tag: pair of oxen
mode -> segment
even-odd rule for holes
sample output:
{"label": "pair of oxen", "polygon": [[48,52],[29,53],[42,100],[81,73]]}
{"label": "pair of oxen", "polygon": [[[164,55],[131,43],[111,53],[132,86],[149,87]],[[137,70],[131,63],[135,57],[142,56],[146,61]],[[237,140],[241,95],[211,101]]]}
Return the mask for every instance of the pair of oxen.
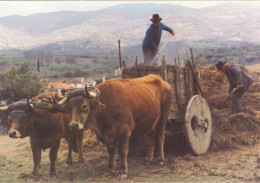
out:
{"label": "pair of oxen", "polygon": [[[51,163],[50,173],[55,175],[55,160],[56,160],[61,138],[65,136],[69,143],[67,163],[71,163],[71,152],[73,148],[79,151],[79,161],[83,161],[82,140],[83,129],[90,129],[94,131],[99,141],[106,145],[109,155],[109,161],[108,166],[109,172],[116,174],[116,156],[117,149],[121,161],[119,173],[120,177],[127,177],[128,166],[127,161],[130,137],[141,134],[146,136],[146,152],[145,161],[150,163],[153,159],[153,155],[155,144],[158,144],[158,160],[160,163],[164,161],[164,152],[163,150],[165,138],[164,133],[169,111],[169,103],[170,85],[159,76],[151,74],[150,75],[135,79],[112,79],[98,85],[94,88],[76,89],[71,91],[61,100],[57,101],[53,98],[52,102],[35,100],[20,101],[16,102],[11,105],[1,108],[1,110],[11,110],[9,118],[11,125],[9,136],[15,138],[21,138],[29,136],[33,155],[34,167],[32,175],[38,176],[41,156],[41,149],[51,148],[49,156]],[[77,142],[75,147],[75,138]]]}

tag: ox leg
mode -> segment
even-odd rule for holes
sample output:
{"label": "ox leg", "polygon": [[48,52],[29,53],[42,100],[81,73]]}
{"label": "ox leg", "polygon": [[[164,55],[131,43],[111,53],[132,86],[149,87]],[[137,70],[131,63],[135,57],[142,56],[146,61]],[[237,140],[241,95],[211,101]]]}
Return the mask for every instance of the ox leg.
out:
{"label": "ox leg", "polygon": [[164,158],[164,150],[165,134],[165,127],[166,125],[164,121],[163,123],[162,119],[157,126],[156,130],[157,129],[156,139],[158,144],[158,161],[161,163],[159,164],[163,164]]}
{"label": "ox leg", "polygon": [[34,168],[33,169],[32,175],[37,176],[39,176],[39,168],[41,160],[41,150],[38,146],[37,148],[37,145],[33,143],[31,139],[30,138],[31,147],[33,155]]}
{"label": "ox leg", "polygon": [[119,145],[119,149],[118,147],[119,155],[121,160],[120,173],[123,178],[124,178],[124,177],[123,173],[124,174],[127,176],[128,167],[127,160],[129,144],[130,137],[130,133],[128,131],[124,133],[123,133],[121,137],[120,136]]}
{"label": "ox leg", "polygon": [[49,155],[50,162],[51,160],[50,175],[52,176],[56,175],[55,163],[57,158],[57,153],[59,149],[60,145],[60,140],[56,142],[51,146],[50,152]]}
{"label": "ox leg", "polygon": [[77,141],[78,151],[79,155],[78,159],[78,163],[82,163],[84,162],[83,155],[83,141],[82,143],[83,139],[83,135],[84,131],[82,130],[78,130],[76,135]]}
{"label": "ox leg", "polygon": [[166,102],[163,106],[162,104],[162,110],[161,117],[158,124],[157,123],[156,130],[157,134],[156,135],[158,146],[158,161],[161,163],[159,164],[163,164],[164,158],[164,150],[165,134],[165,130],[168,117],[170,105],[169,101],[171,100],[166,100]]}
{"label": "ox leg", "polygon": [[68,141],[68,151],[66,163],[68,165],[72,165],[72,145],[73,141],[72,143],[72,138],[70,138],[66,141]]}
{"label": "ox leg", "polygon": [[146,154],[145,161],[148,165],[153,159],[154,146],[155,142],[155,132],[154,130],[152,131],[147,133],[145,137],[146,147],[147,151],[146,149]]}
{"label": "ox leg", "polygon": [[116,152],[116,147],[106,147],[108,148],[109,158],[109,165],[108,163],[109,172],[112,172],[110,173],[115,174],[116,164],[116,156],[115,158]]}

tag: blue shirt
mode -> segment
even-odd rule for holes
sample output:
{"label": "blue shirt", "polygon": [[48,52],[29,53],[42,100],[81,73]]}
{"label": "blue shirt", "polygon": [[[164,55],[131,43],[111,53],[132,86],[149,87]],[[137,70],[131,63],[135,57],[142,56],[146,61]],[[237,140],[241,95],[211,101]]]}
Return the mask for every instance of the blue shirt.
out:
{"label": "blue shirt", "polygon": [[157,51],[160,43],[162,32],[162,30],[165,30],[169,32],[170,33],[174,32],[173,31],[172,29],[162,23],[161,22],[159,26],[155,28],[152,24],[150,25],[146,32],[146,35],[143,41],[142,47],[148,48],[154,51]]}

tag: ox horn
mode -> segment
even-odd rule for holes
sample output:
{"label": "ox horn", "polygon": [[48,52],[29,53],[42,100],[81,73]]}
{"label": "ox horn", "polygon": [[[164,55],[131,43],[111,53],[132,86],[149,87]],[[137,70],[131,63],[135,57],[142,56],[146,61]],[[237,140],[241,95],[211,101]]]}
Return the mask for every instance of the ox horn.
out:
{"label": "ox horn", "polygon": [[64,97],[61,101],[57,102],[56,101],[53,97],[53,99],[58,105],[62,105],[66,103],[67,99],[67,97]]}
{"label": "ox horn", "polygon": [[5,111],[10,109],[10,105],[6,106],[0,107],[0,111]]}
{"label": "ox horn", "polygon": [[57,104],[57,102],[53,96],[51,94],[51,99],[53,103],[53,104]]}
{"label": "ox horn", "polygon": [[35,110],[35,109],[33,105],[29,103],[29,99],[27,97],[27,105],[30,111],[31,110]]}
{"label": "ox horn", "polygon": [[88,90],[87,85],[85,85],[85,95],[89,98],[97,98],[97,94],[94,92]]}

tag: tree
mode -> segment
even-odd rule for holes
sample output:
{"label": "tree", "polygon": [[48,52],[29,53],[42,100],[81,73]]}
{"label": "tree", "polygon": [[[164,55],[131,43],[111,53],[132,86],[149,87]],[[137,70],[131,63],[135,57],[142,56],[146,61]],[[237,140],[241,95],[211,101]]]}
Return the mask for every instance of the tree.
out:
{"label": "tree", "polygon": [[44,59],[46,54],[45,53],[43,50],[36,50],[36,57],[41,60],[43,60]]}
{"label": "tree", "polygon": [[0,74],[0,84],[1,92],[0,94],[1,100],[6,100],[7,104],[17,101],[21,99],[24,99],[33,97],[37,95],[45,89],[47,85],[47,82],[42,78],[44,77],[40,74],[42,73],[30,71],[28,63],[23,63],[20,68],[16,68],[12,66],[9,68],[7,68],[5,72]]}
{"label": "tree", "polygon": [[51,61],[53,56],[52,53],[48,53],[45,55],[46,65],[49,65]]}

